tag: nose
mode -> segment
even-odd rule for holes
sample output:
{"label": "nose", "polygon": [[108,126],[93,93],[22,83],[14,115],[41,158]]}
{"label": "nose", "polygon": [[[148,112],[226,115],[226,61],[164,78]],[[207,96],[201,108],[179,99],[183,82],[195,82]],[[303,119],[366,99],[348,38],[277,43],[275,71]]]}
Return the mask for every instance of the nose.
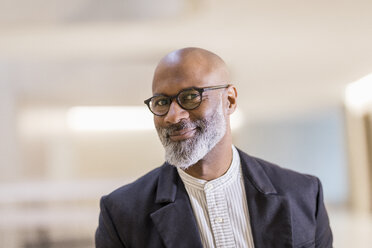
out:
{"label": "nose", "polygon": [[170,105],[168,113],[165,115],[164,120],[167,123],[173,124],[177,123],[181,120],[184,119],[189,118],[189,112],[186,110],[180,107],[176,100],[174,98]]}

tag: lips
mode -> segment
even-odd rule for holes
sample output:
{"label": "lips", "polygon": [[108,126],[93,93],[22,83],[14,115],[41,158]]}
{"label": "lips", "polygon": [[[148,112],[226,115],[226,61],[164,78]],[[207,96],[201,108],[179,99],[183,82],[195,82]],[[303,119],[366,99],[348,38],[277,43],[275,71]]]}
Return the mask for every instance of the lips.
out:
{"label": "lips", "polygon": [[178,141],[187,139],[193,137],[195,133],[196,129],[194,128],[186,128],[188,129],[183,129],[171,132],[169,135],[169,138],[173,141]]}

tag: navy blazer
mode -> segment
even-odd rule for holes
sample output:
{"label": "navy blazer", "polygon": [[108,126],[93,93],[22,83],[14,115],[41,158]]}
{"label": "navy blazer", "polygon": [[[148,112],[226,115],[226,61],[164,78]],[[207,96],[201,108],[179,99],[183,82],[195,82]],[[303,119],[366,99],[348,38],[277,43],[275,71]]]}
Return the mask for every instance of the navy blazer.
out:
{"label": "navy blazer", "polygon": [[[130,184],[122,187],[102,198],[100,204],[101,210],[95,240],[97,248],[135,248],[140,247],[197,248],[202,246],[197,225],[187,193],[175,167],[166,163]],[[291,171],[257,158],[252,157],[239,150],[240,155],[252,232],[255,248],[279,248],[290,247],[303,248],[318,247],[325,248],[332,247],[332,235],[326,210],[323,201],[322,188],[319,180],[315,177]]]}

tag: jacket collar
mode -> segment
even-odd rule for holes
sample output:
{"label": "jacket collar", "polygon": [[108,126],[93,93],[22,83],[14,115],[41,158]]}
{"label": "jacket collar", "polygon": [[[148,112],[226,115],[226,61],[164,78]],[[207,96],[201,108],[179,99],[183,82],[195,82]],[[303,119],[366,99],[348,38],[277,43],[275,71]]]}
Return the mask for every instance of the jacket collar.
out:
{"label": "jacket collar", "polygon": [[164,206],[154,212],[150,215],[166,247],[174,247],[187,248],[189,247],[202,248],[202,244],[200,238],[198,228],[186,190],[177,172],[176,168],[166,163],[161,168],[155,202],[159,204],[164,204]]}
{"label": "jacket collar", "polygon": [[176,200],[176,196],[178,188],[180,183],[180,179],[177,171],[176,168],[169,164],[165,162],[161,168],[161,171],[158,182],[157,190],[156,194],[155,203],[172,203]]}
{"label": "jacket collar", "polygon": [[277,192],[268,176],[267,175],[262,166],[262,165],[259,164],[257,160],[243,152],[239,149],[236,150],[238,150],[241,161],[242,168],[243,174],[255,188],[255,189],[263,194],[277,194]]}
{"label": "jacket collar", "polygon": [[278,193],[264,169],[258,160],[238,150],[240,155],[245,188],[249,211],[251,228],[255,246],[255,248],[266,247],[292,247],[292,228],[290,206],[289,201],[285,196]]}

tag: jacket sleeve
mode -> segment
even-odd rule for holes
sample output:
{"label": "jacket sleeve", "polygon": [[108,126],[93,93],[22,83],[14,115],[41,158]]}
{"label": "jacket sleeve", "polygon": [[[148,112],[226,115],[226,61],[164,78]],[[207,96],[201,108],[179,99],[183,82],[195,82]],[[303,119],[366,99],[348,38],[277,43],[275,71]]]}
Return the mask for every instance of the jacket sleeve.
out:
{"label": "jacket sleeve", "polygon": [[315,247],[320,248],[330,248],[332,247],[333,239],[332,232],[329,223],[329,221],[326,209],[324,205],[323,198],[323,192],[321,183],[319,179],[317,179],[318,185],[317,205],[316,214],[316,228]]}
{"label": "jacket sleeve", "polygon": [[95,244],[96,248],[125,248],[125,246],[120,239],[111,217],[110,214],[107,209],[104,201],[106,197],[102,197],[100,201],[100,207],[99,224],[95,234]]}

